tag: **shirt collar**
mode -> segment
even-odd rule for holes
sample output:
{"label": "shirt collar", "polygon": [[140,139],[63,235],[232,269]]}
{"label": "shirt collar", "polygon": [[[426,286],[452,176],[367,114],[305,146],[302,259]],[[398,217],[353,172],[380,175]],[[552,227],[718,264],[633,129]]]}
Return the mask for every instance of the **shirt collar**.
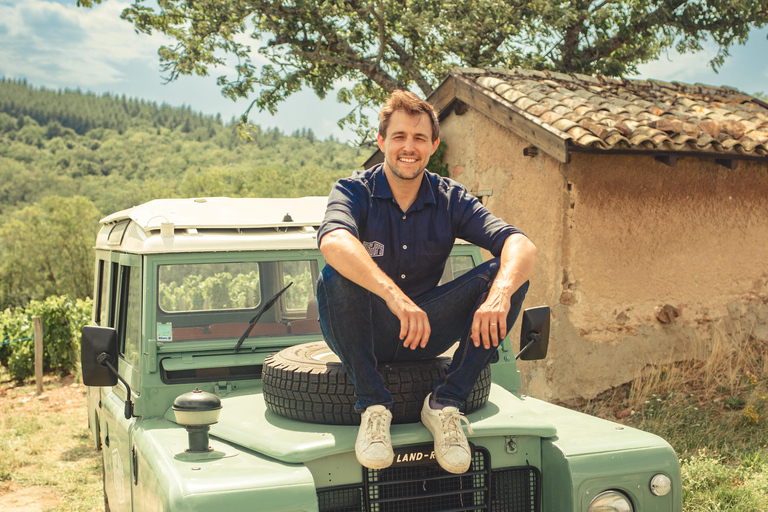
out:
{"label": "shirt collar", "polygon": [[[409,210],[420,210],[427,204],[437,204],[431,184],[431,173],[425,171],[423,175],[419,192],[416,199]],[[393,199],[393,195],[385,174],[383,163],[377,166],[374,170],[374,184],[372,194],[373,197],[385,199]]]}
{"label": "shirt collar", "polygon": [[393,198],[392,192],[386,177],[383,165],[383,163],[377,165],[373,170],[374,179],[373,184],[372,196],[376,198],[389,199]]}

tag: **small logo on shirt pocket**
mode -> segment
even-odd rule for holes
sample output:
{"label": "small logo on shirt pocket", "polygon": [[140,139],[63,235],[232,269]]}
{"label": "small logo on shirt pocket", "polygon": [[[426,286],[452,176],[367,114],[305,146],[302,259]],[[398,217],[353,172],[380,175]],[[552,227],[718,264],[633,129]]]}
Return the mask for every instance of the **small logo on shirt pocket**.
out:
{"label": "small logo on shirt pocket", "polygon": [[371,242],[363,242],[363,244],[369,254],[372,258],[376,257],[380,257],[384,255],[384,246],[382,243],[375,241]]}

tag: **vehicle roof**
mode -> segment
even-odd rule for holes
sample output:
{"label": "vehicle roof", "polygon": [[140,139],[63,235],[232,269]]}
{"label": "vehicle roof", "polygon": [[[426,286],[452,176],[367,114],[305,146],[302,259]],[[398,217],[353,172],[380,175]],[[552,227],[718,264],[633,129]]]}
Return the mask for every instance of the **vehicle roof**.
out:
{"label": "vehicle roof", "polygon": [[317,232],[324,216],[328,197],[280,198],[237,198],[213,197],[209,198],[175,199],[158,199],[109,215],[101,220],[101,228],[97,237],[96,248],[146,254],[161,253],[286,249],[308,249],[317,247]]}
{"label": "vehicle roof", "polygon": [[[114,213],[102,219],[100,224],[110,224],[129,218],[145,230],[160,229],[162,222],[173,222],[176,228],[229,228],[284,227],[288,221],[293,225],[321,225],[327,203],[327,197],[316,196],[299,198],[237,198],[217,197],[186,199],[158,199]],[[285,215],[290,215],[290,222],[285,219]]]}

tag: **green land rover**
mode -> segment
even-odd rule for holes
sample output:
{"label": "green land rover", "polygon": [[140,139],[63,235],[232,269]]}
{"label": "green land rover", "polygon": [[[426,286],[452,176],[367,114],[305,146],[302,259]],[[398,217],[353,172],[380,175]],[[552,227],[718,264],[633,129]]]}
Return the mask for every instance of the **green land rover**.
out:
{"label": "green land rover", "polygon": [[[361,467],[353,452],[360,417],[353,412],[354,394],[340,364],[321,339],[314,286],[324,262],[315,237],[325,209],[326,198],[242,199],[214,198],[157,200],[103,218],[97,239],[93,323],[82,330],[82,376],[88,388],[88,419],[96,447],[103,452],[105,509],[113,511],[398,512],[476,511],[513,512],[678,512],[682,510],[679,465],[673,449],[659,437],[519,394],[521,382],[515,349],[507,338],[475,387],[466,408],[474,460],[464,475],[447,474],[433,459],[431,435],[419,421],[417,412],[432,383],[447,368],[448,356],[419,363],[380,365],[395,400],[392,439],[397,458],[390,468],[375,471]],[[523,360],[546,357],[549,309],[543,306],[524,311],[520,333]],[[457,242],[442,279],[450,280],[482,261],[478,247]]]}

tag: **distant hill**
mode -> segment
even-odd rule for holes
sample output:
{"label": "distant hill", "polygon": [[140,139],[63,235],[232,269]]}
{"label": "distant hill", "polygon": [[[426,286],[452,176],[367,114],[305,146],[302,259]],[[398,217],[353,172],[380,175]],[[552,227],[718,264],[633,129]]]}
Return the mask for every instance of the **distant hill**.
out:
{"label": "distant hill", "polygon": [[24,81],[2,80],[0,84],[0,111],[18,119],[28,116],[35,120],[42,127],[54,122],[65,128],[70,128],[80,136],[96,128],[110,129],[122,132],[130,128],[150,126],[154,127],[161,126],[172,130],[182,126],[187,133],[202,126],[208,130],[216,124],[221,124],[221,119],[203,116],[193,112],[188,108],[177,108],[122,96],[118,97],[106,94],[100,96],[90,93],[82,93],[78,91],[53,91],[45,89],[35,89]]}
{"label": "distant hill", "polygon": [[38,89],[23,81],[0,79],[0,214],[35,203],[48,196],[86,196],[103,215],[158,197],[230,196],[235,197],[282,197],[326,194],[335,180],[359,168],[371,151],[352,147],[332,140],[318,141],[311,130],[300,130],[288,136],[275,129],[255,130],[250,141],[237,137],[234,124],[224,125],[219,117],[204,116],[185,108],[177,108],[136,99],[71,91]]}

